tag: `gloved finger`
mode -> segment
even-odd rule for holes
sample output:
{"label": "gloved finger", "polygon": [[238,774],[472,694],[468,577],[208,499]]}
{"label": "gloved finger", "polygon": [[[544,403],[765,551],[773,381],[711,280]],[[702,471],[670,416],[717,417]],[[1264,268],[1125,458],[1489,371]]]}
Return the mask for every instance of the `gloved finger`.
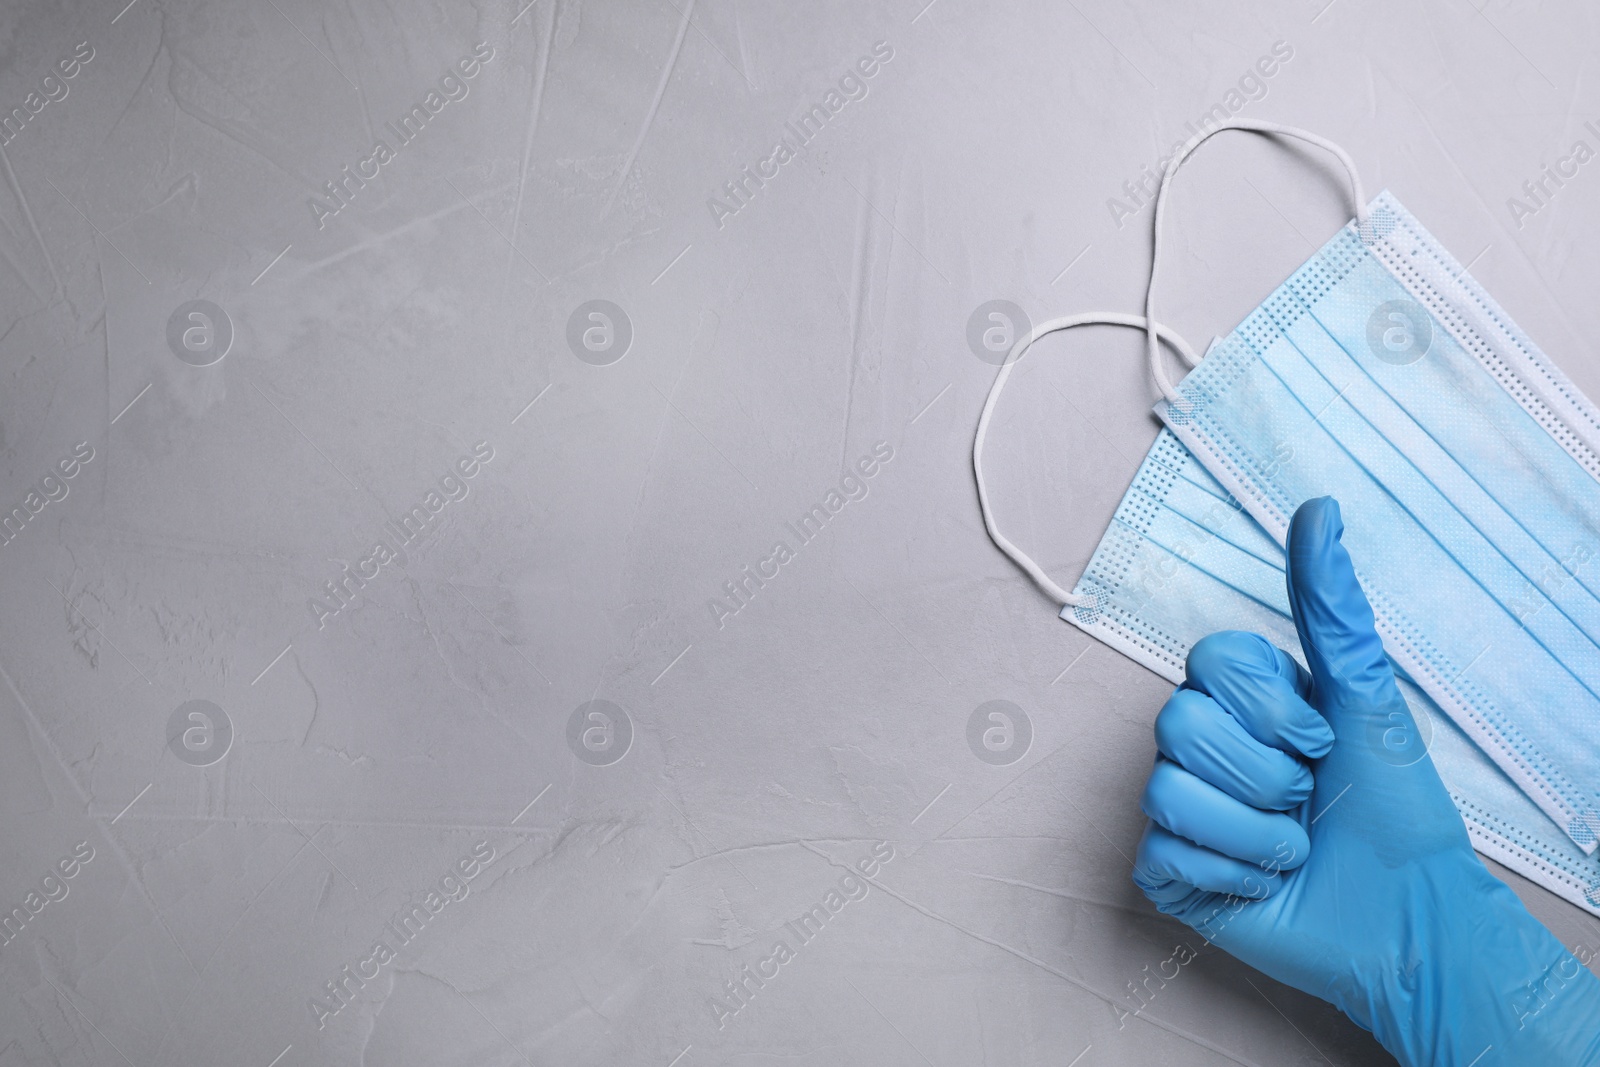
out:
{"label": "gloved finger", "polygon": [[1305,501],[1292,517],[1287,540],[1287,587],[1292,613],[1312,679],[1315,703],[1336,725],[1340,712],[1404,705],[1376,630],[1373,611],[1355,576],[1351,557],[1340,541],[1343,527],[1339,506],[1330,496]]}
{"label": "gloved finger", "polygon": [[1308,766],[1282,751],[1265,745],[1249,734],[1239,720],[1206,694],[1194,689],[1178,689],[1155,718],[1155,735],[1159,751],[1167,758],[1232,797],[1255,808],[1285,810],[1296,807],[1310,797],[1314,783]]}
{"label": "gloved finger", "polygon": [[1239,722],[1250,735],[1267,746],[1309,758],[1320,758],[1331,749],[1335,735],[1324,718],[1304,698],[1310,693],[1310,680],[1293,659],[1256,633],[1225,631],[1205,636],[1190,649],[1186,665],[1186,685],[1207,694]]}
{"label": "gloved finger", "polygon": [[1263,900],[1276,892],[1282,883],[1282,878],[1269,876],[1256,866],[1198,845],[1151,823],[1146,828],[1135,857],[1134,881],[1151,901],[1159,905],[1173,903],[1196,889]]}
{"label": "gloved finger", "polygon": [[1162,827],[1201,846],[1267,870],[1287,870],[1303,863],[1309,851],[1309,838],[1299,822],[1284,813],[1263,811],[1245,804],[1170,761],[1158,757],[1140,803],[1145,813]]}

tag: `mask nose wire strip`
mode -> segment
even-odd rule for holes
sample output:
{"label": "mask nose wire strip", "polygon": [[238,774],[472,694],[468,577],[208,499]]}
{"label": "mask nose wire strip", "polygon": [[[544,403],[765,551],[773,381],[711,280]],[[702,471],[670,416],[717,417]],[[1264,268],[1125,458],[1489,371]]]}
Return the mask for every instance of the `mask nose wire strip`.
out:
{"label": "mask nose wire strip", "polygon": [[1241,130],[1272,134],[1299,140],[1326,150],[1335,156],[1344,168],[1349,179],[1357,223],[1364,229],[1368,219],[1368,210],[1359,175],[1351,158],[1340,146],[1322,137],[1304,130],[1271,122],[1246,119],[1233,119],[1194,136],[1172,157],[1164,171],[1156,199],[1153,220],[1152,264],[1145,302],[1148,364],[1152,375],[1166,400],[1182,409],[1183,405],[1174,386],[1158,359],[1154,304],[1158,270],[1162,215],[1171,181],[1184,160],[1205,140],[1225,130]]}
{"label": "mask nose wire strip", "polygon": [[[1087,598],[1070,593],[1052,581],[1034,561],[1000,532],[994,519],[986,488],[981,461],[982,453],[992,412],[1014,365],[1037,339],[1049,333],[1085,324],[1107,324],[1149,329],[1146,318],[1137,315],[1107,312],[1082,314],[1054,319],[1035,326],[1027,335],[1017,341],[995,378],[981,412],[973,442],[973,467],[981,512],[987,532],[997,548],[1027,574],[1042,591],[1063,607],[1080,604]],[[1196,366],[1198,359],[1192,348],[1177,333],[1162,325],[1154,324],[1151,336],[1157,335],[1175,349],[1189,367]]]}

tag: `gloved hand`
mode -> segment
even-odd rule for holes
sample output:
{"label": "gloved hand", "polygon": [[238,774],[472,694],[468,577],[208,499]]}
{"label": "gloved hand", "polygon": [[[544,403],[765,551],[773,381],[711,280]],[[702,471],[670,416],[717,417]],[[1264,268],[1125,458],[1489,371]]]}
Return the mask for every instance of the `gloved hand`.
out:
{"label": "gloved hand", "polygon": [[1159,755],[1141,803],[1151,820],[1139,847],[1133,880],[1157,906],[1245,962],[1281,981],[1334,1003],[1406,1065],[1600,1065],[1600,983],[1474,855],[1466,830],[1423,747],[1374,628],[1374,617],[1340,539],[1343,527],[1334,499],[1305,502],[1291,521],[1287,554],[1288,592],[1308,672],[1258,635],[1227,631],[1197,642],[1187,658],[1187,678],[1156,718]]}

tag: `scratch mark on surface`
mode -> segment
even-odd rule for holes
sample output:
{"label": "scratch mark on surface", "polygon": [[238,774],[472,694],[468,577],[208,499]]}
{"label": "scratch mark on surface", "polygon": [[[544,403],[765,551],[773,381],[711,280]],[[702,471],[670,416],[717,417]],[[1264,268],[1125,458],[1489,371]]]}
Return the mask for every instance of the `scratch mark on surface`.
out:
{"label": "scratch mark on surface", "polygon": [[61,997],[86,1024],[103,1040],[115,1050],[122,1059],[132,1067],[132,1061],[112,1042],[105,1035],[93,1021],[88,1018],[56,983],[45,976],[45,981],[55,988]]}
{"label": "scratch mark on surface", "polygon": [[315,45],[307,35],[287,17],[273,0],[266,1],[300,37],[331,67],[349,84],[351,88],[359,94],[359,89],[328,55]]}
{"label": "scratch mark on surface", "polygon": [[[997,940],[970,930],[895,891],[884,885],[877,878],[859,874],[862,878],[892,897],[926,917],[947,926],[960,933],[1008,953],[1059,978],[1101,1000],[1109,1006],[1115,1006],[1114,998],[1095,989],[1082,980],[1061,970],[1053,965]],[[833,859],[803,840],[802,846],[822,857],[831,864],[837,865]]]}
{"label": "scratch mark on surface", "polygon": [[1146,909],[1102,901],[1078,894],[1021,880],[964,870],[960,872],[971,877],[1035,891],[1079,903],[1121,911],[1142,918],[1149,918],[1149,913]]}
{"label": "scratch mark on surface", "polygon": [[931,800],[924,807],[911,821],[912,826],[931,809],[952,787],[954,783],[947,783],[945,787]]}
{"label": "scratch mark on surface", "polygon": [[953,382],[946,385],[937,395],[920,409],[907,425],[912,425],[917,421],[953,386]]}
{"label": "scratch mark on surface", "polygon": [[[519,237],[520,218],[528,172],[531,164],[532,149],[539,124],[544,89],[548,73],[550,45],[554,35],[555,3],[544,8],[544,24],[540,36],[538,52],[535,61],[534,80],[529,119],[524,141],[522,156],[516,187],[511,235],[513,242]],[[508,273],[515,265],[508,262]]]}
{"label": "scratch mark on surface", "polygon": [[[392,230],[375,233],[355,244],[323,259],[305,264],[297,277],[302,277],[317,269],[336,264],[350,257],[375,248],[393,238],[433,223],[463,210],[476,210],[469,202],[455,200],[433,213],[416,218]],[[511,183],[506,184],[486,191],[489,197],[511,188]]]}
{"label": "scratch mark on surface", "polygon": [[[645,468],[628,522],[624,543],[631,545],[638,530],[647,492],[651,483],[652,472],[674,409],[671,399],[693,362],[697,349],[696,340],[699,335],[699,325],[690,341],[687,354],[668,392],[663,394],[667,400]],[[705,322],[703,314],[699,323]],[[596,692],[601,683],[597,681]]]}
{"label": "scratch mark on surface", "polygon": [[[507,827],[503,822],[475,823],[452,821],[427,822],[414,819],[329,819],[321,823],[321,828],[344,829],[422,830],[430,832],[444,831],[482,834],[486,832],[503,832],[517,835],[524,839],[547,836],[554,832],[550,827]],[[224,815],[176,814],[153,811],[139,817],[142,823],[158,822],[192,824],[214,823],[237,827],[266,827],[273,828],[293,825],[280,818],[258,817],[231,813]],[[327,746],[319,746],[316,751],[335,751]],[[359,755],[356,760],[373,758]]]}
{"label": "scratch mark on surface", "polygon": [[531,409],[538,401],[549,389],[553,383],[549,383],[515,416],[511,421],[512,425]]}
{"label": "scratch mark on surface", "polygon": [[[364,90],[358,85],[354,85],[369,143],[375,142],[378,138],[376,129],[373,124],[371,111]],[[363,40],[358,19],[350,1],[346,0],[344,7],[357,41]],[[359,46],[345,51],[352,69],[359,73],[359,60],[363,51]],[[322,21],[323,36],[334,53],[339,51],[328,28],[326,17]]]}
{"label": "scratch mark on surface", "polygon": [[149,284],[153,284],[138,266],[131,261],[111,239],[108,235],[92,222],[82,210],[76,207],[47,175],[44,179],[60,197],[84,220],[97,235],[113,248],[113,250]]}
{"label": "scratch mark on surface", "polygon": [[316,903],[312,910],[314,914],[321,914],[331,898],[334,882],[333,876],[327,872],[323,872],[322,882]]}
{"label": "scratch mark on surface", "polygon": [[[1261,997],[1265,1001],[1289,1024],[1323,1060],[1331,1065],[1332,1061],[1322,1051],[1297,1025],[1262,992],[1258,986],[1247,977],[1243,978]],[[1482,1052],[1467,1067],[1473,1067],[1482,1057]],[[1488,1051],[1487,1047],[1484,1051]]]}
{"label": "scratch mark on surface", "polygon": [[1035,770],[1048,763],[1065,749],[1073,741],[1067,741],[1033,763],[970,810],[934,840],[947,839],[946,835],[963,823],[974,814]]}
{"label": "scratch mark on surface", "polygon": [[616,185],[601,212],[602,219],[607,216],[625,184],[638,154],[655,118],[666,87],[674,70],[692,15],[695,4],[694,0],[688,0],[683,9],[683,14],[671,50],[639,133],[626,159]]}
{"label": "scratch mark on surface", "polygon": [[[35,286],[33,280],[20,262],[12,255],[12,248],[21,244],[21,238],[6,218],[0,216],[0,228],[3,228],[6,239],[0,241],[0,253],[18,274],[36,298],[42,301],[46,298]],[[5,331],[8,335],[20,320],[13,320],[11,326]],[[4,336],[0,336],[0,341],[4,340]]]}
{"label": "scratch mark on surface", "polygon": [[[1085,982],[1046,962],[997,940],[968,929],[916,902],[883,884],[879,879],[857,872],[858,876],[915,911],[960,933],[1005,952],[1053,975],[1095,997],[1116,1010],[1116,1001],[1111,995],[1100,992]],[[1148,1015],[1141,1014],[1134,1017],[1176,1036],[1198,1045],[1244,1067],[1256,1066],[1198,1036]],[[820,850],[803,841],[803,845],[835,866],[839,865]]]}
{"label": "scratch mark on surface", "polygon": [[[497,1033],[505,1043],[528,1067],[532,1067],[532,1062],[524,1052],[480,1009],[454,985],[442,979],[437,979],[450,987],[458,996],[465,1003]],[[414,973],[425,973],[420,971]]]}
{"label": "scratch mark on surface", "polygon": [[511,821],[513,825],[544,796],[555,783],[547,783],[547,784],[539,793],[536,797],[527,804]]}
{"label": "scratch mark on surface", "polygon": [[[12,255],[11,248],[17,241],[14,231],[7,225],[5,229],[9,240],[0,241],[0,254],[17,274],[36,299],[43,301],[44,297],[35,286],[32,279],[19,262]],[[6,333],[15,328],[19,320],[14,320]]]}
{"label": "scratch mark on surface", "polygon": [[652,286],[662,278],[692,248],[692,244],[684,246],[686,247],[669,263],[662,270],[650,283]]}
{"label": "scratch mark on surface", "polygon": [[128,804],[121,812],[111,820],[111,825],[115,825],[153,786],[153,782],[142,789]]}
{"label": "scratch mark on surface", "polygon": [[873,234],[872,214],[863,200],[858,206],[855,234],[856,238],[852,265],[849,348],[847,354],[847,388],[841,433],[839,462],[841,469],[849,469],[847,454],[850,419],[852,408],[863,319],[866,315],[865,306],[870,302],[869,257]]}
{"label": "scratch mark on surface", "polygon": [[692,642],[688,646],[673,659],[658,675],[651,683],[652,687],[673,668],[687,653],[693,647]]}
{"label": "scratch mark on surface", "polygon": [[3,164],[7,181],[21,209],[30,229],[44,256],[54,283],[57,295],[61,293],[62,285],[53,260],[42,238],[30,206],[15,175],[8,156],[0,146],[0,164]]}
{"label": "scratch mark on surface", "polygon": [[[787,839],[771,842],[760,842],[713,850],[696,856],[682,863],[670,865],[663,869],[669,874],[686,869],[716,858],[734,853],[759,851],[800,847],[809,847],[811,842],[803,839]],[[879,839],[873,838],[856,838],[852,839],[813,839],[825,843],[870,844]]]}
{"label": "scratch mark on surface", "polygon": [[120,126],[122,121],[138,100],[141,93],[151,79],[161,56],[165,50],[165,40],[164,35],[158,39],[149,64],[116,119],[107,130],[106,137],[102,139],[102,145]]}
{"label": "scratch mark on surface", "polygon": [[303,749],[306,745],[319,717],[320,711],[320,697],[314,684],[306,672],[298,656],[294,662],[297,672],[311,694],[312,704],[310,716],[299,740],[296,745]]}
{"label": "scratch mark on surface", "polygon": [[[274,886],[279,878],[307,850],[308,844],[304,839],[283,865],[246,903],[231,925],[217,940],[211,953],[202,964],[196,978],[203,978],[212,963],[225,949],[233,932],[250,913],[258,900]],[[190,984],[189,990],[184,999],[168,1017],[169,1021],[160,1038],[157,1061],[162,1062],[159,1053],[165,1050],[168,1037],[181,1028],[184,1020],[190,1018],[182,1010],[193,996],[206,987],[197,981]]]}
{"label": "scratch mark on surface", "polygon": [[905,1044],[913,1049],[928,1067],[933,1067],[932,1063],[901,1029],[846,976],[841,976],[863,1002],[886,1024],[897,1033]]}
{"label": "scratch mark on surface", "polygon": [[153,385],[153,381],[145,386],[115,417],[110,420],[110,424],[114,425],[138,401]]}
{"label": "scratch mark on surface", "polygon": [[292,242],[285,246],[283,250],[251,281],[250,285],[253,286],[260,281],[271,268],[279,262],[292,246]]}
{"label": "scratch mark on surface", "polygon": [[[188,116],[257,156],[276,170],[297,182],[314,196],[324,195],[314,180],[283,165],[280,158],[293,158],[295,154],[288,152],[255,129],[241,122],[213,114],[180,90],[179,53],[172,48],[168,40],[167,14],[157,7],[161,20],[161,40],[169,55],[167,78],[169,94],[173,103]],[[242,108],[253,111],[249,104],[235,96],[226,82],[203,67],[190,56],[184,55],[184,59],[189,68],[208,79],[216,92]]]}
{"label": "scratch mark on surface", "polygon": [[757,88],[754,84],[749,74],[749,66],[742,22],[739,18],[739,9],[736,5],[733,10],[733,16],[736,40],[738,45],[739,67],[747,86],[753,91]]}
{"label": "scratch mark on surface", "polygon": [[[51,734],[45,730],[37,714],[23,696],[8,672],[0,665],[0,677],[47,748],[73,790],[78,796],[83,809],[89,810],[92,796],[72,773],[68,763]],[[101,831],[102,836],[155,919],[185,962],[198,977],[199,972],[181,943],[173,933],[162,911],[148,890],[132,860],[116,838],[107,831]]]}
{"label": "scratch mark on surface", "polygon": [[[879,209],[846,177],[841,173],[840,178],[856,195],[866,201],[869,207],[882,218],[885,222],[927,266],[935,272],[947,286],[951,285],[950,279],[922,251],[895,223],[893,218]],[[897,210],[898,200],[892,209]]]}

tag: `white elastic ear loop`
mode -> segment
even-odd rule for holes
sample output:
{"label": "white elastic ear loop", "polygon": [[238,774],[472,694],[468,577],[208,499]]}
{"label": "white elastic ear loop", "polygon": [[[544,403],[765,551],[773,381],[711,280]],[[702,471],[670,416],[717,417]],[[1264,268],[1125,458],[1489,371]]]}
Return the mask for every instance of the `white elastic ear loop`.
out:
{"label": "white elastic ear loop", "polygon": [[1160,364],[1154,322],[1154,299],[1160,258],[1159,254],[1162,214],[1169,186],[1173,177],[1186,158],[1205,140],[1223,131],[1235,129],[1275,134],[1300,140],[1326,150],[1335,156],[1347,172],[1354,201],[1356,221],[1364,227],[1368,218],[1368,210],[1359,175],[1351,158],[1339,145],[1308,131],[1271,122],[1245,119],[1232,119],[1194,136],[1173,156],[1164,170],[1155,203],[1153,222],[1152,264],[1145,303],[1147,343],[1147,358],[1151,372],[1168,403],[1179,403],[1177,391]]}
{"label": "white elastic ear loop", "polygon": [[[1075,606],[1086,599],[1068,592],[1051,580],[1035,562],[1000,533],[994,520],[980,461],[992,412],[1014,364],[1037,339],[1049,333],[1085,324],[1105,324],[1147,329],[1149,325],[1143,316],[1117,313],[1087,313],[1050,320],[1035,327],[1015,344],[998,373],[981,412],[973,442],[973,465],[980,507],[986,529],[993,543],[1032,579],[1039,588],[1062,606]],[[1197,364],[1198,358],[1190,346],[1175,332],[1159,324],[1153,324],[1154,333],[1173,347],[1190,368]]]}

